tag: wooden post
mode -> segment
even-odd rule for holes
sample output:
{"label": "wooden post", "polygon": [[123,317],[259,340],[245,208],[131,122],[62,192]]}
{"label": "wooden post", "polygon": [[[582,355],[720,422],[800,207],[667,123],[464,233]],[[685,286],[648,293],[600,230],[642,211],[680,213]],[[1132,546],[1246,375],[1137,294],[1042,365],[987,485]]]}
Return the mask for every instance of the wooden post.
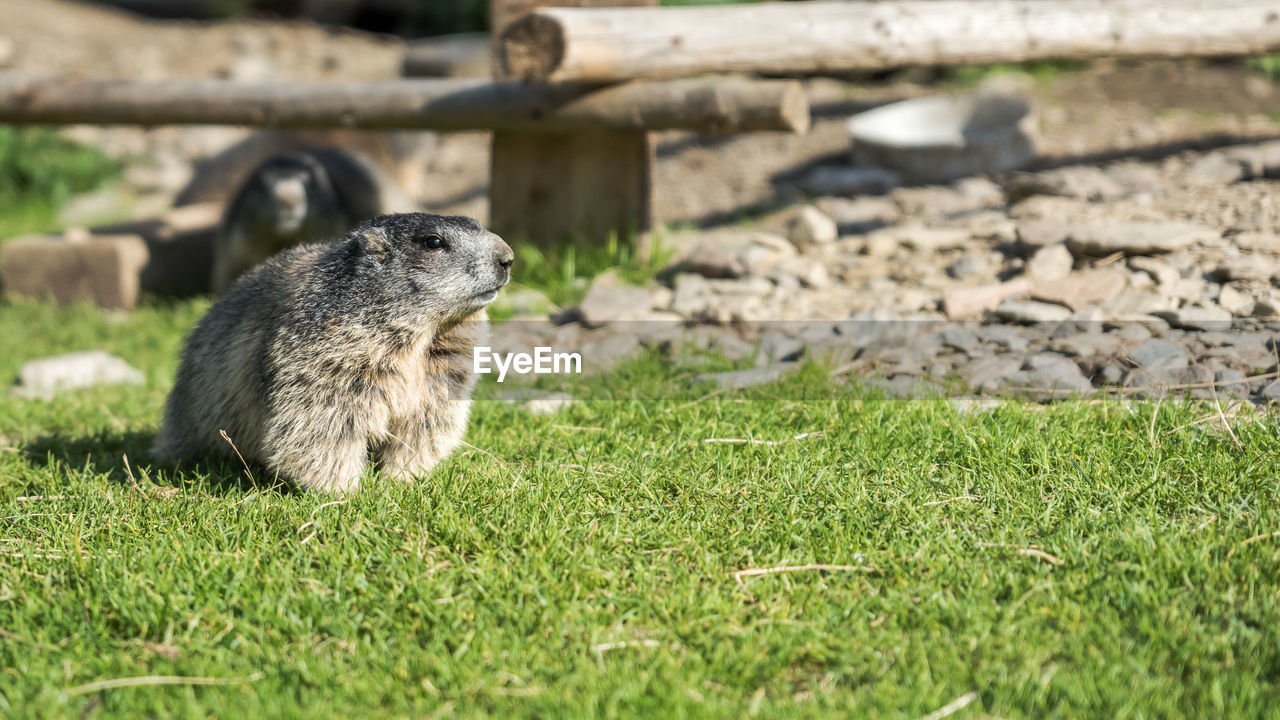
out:
{"label": "wooden post", "polygon": [[[495,131],[492,144],[490,210],[492,228],[512,242],[527,241],[549,249],[566,240],[578,244],[601,243],[610,232],[636,241],[642,248],[651,223],[651,197],[654,148],[646,132],[595,129],[564,132]],[[551,5],[584,7],[657,6],[657,0],[491,0],[492,36],[496,42],[508,23],[534,8]]]}

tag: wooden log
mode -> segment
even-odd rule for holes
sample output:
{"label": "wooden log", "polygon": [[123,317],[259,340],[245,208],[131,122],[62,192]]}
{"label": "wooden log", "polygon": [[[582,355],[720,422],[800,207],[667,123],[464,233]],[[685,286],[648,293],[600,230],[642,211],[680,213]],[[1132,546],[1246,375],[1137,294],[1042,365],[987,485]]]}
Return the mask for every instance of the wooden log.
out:
{"label": "wooden log", "polygon": [[802,74],[915,66],[1108,57],[1228,56],[1267,53],[1280,49],[1280,7],[1275,0],[896,0],[892,2],[830,2],[772,3],[732,6],[603,9],[545,8],[525,16],[505,29],[498,50],[498,77],[536,82],[599,82],[731,72]]}
{"label": "wooden log", "polygon": [[293,128],[427,129],[445,131],[480,129],[569,132],[588,129],[621,130],[685,129],[714,132],[773,130],[803,132],[809,124],[809,108],[800,84],[787,80],[707,79],[673,82],[639,82],[601,88],[580,85],[550,87],[467,79],[400,80],[369,83],[298,83],[248,84],[214,80],[182,81],[75,80],[0,75],[0,123],[29,124],[123,124],[151,126],[169,124],[222,124]]}

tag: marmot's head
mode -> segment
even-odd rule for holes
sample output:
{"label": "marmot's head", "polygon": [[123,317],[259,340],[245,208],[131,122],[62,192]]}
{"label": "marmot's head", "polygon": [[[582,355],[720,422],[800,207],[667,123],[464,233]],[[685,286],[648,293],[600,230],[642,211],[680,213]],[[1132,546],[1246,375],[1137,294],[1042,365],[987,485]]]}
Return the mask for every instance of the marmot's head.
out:
{"label": "marmot's head", "polygon": [[317,206],[321,207],[337,202],[325,169],[315,159],[304,153],[294,153],[271,158],[255,169],[241,194],[240,204],[247,206],[241,211],[249,214],[252,222],[278,240],[285,241],[299,237],[309,216],[316,212]]}
{"label": "marmot's head", "polygon": [[419,213],[384,215],[367,221],[354,228],[339,253],[354,253],[360,259],[357,264],[365,286],[373,289],[406,315],[424,315],[436,319],[461,319],[480,310],[493,301],[509,280],[514,257],[513,251],[501,238],[470,218]]}

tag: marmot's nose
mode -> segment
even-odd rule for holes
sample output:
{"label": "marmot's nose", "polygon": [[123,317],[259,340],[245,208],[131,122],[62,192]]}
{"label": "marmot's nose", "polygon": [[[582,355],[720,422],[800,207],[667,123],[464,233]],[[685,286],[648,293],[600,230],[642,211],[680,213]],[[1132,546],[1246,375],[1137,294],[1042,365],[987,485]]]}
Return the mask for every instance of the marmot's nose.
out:
{"label": "marmot's nose", "polygon": [[514,263],[514,254],[510,247],[503,243],[501,247],[496,254],[495,259],[496,264],[503,270],[509,270]]}

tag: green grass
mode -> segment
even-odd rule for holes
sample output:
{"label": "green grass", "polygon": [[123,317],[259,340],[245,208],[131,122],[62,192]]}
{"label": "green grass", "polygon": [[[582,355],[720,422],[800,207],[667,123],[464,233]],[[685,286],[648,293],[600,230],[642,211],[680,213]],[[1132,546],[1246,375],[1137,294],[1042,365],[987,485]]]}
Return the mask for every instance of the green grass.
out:
{"label": "green grass", "polygon": [[[0,710],[4,717],[596,717],[919,717],[973,691],[977,700],[951,717],[1275,717],[1280,703],[1280,536],[1280,438],[1274,416],[1232,422],[1235,438],[1213,429],[1210,410],[1184,403],[1008,405],[990,413],[962,417],[944,400],[901,402],[831,385],[818,368],[774,385],[708,396],[655,357],[640,359],[609,378],[570,382],[583,406],[552,418],[535,418],[490,399],[478,401],[466,448],[426,480],[410,486],[370,480],[367,492],[343,501],[248,484],[233,465],[200,465],[176,474],[146,460],[183,333],[207,304],[153,304],[129,316],[27,303],[0,306],[0,375],[49,353],[99,347],[121,355],[147,372],[148,385],[67,393],[48,403],[0,396]],[[94,682],[151,676],[212,677],[224,685],[150,685],[95,689]],[[734,571],[812,563],[860,566],[866,570],[781,572],[734,581]],[[707,444],[705,438],[785,439],[806,431],[825,434],[775,445]]]}
{"label": "green grass", "polygon": [[[514,243],[517,260],[514,266],[512,281],[515,287],[533,288],[545,294],[552,303],[559,307],[568,307],[576,304],[585,294],[592,278],[607,270],[614,270],[625,280],[638,284],[645,284],[670,263],[674,256],[673,249],[663,244],[662,233],[654,233],[648,254],[641,255],[634,244],[618,238],[617,234],[611,234],[601,243],[566,243],[557,248],[544,250],[531,243]],[[500,308],[493,316],[500,319],[505,316]]]}
{"label": "green grass", "polygon": [[97,150],[69,141],[49,128],[22,128],[0,125],[0,241],[26,233],[50,231],[57,228],[57,215],[60,205],[73,194],[92,190],[118,175],[120,167]]}

